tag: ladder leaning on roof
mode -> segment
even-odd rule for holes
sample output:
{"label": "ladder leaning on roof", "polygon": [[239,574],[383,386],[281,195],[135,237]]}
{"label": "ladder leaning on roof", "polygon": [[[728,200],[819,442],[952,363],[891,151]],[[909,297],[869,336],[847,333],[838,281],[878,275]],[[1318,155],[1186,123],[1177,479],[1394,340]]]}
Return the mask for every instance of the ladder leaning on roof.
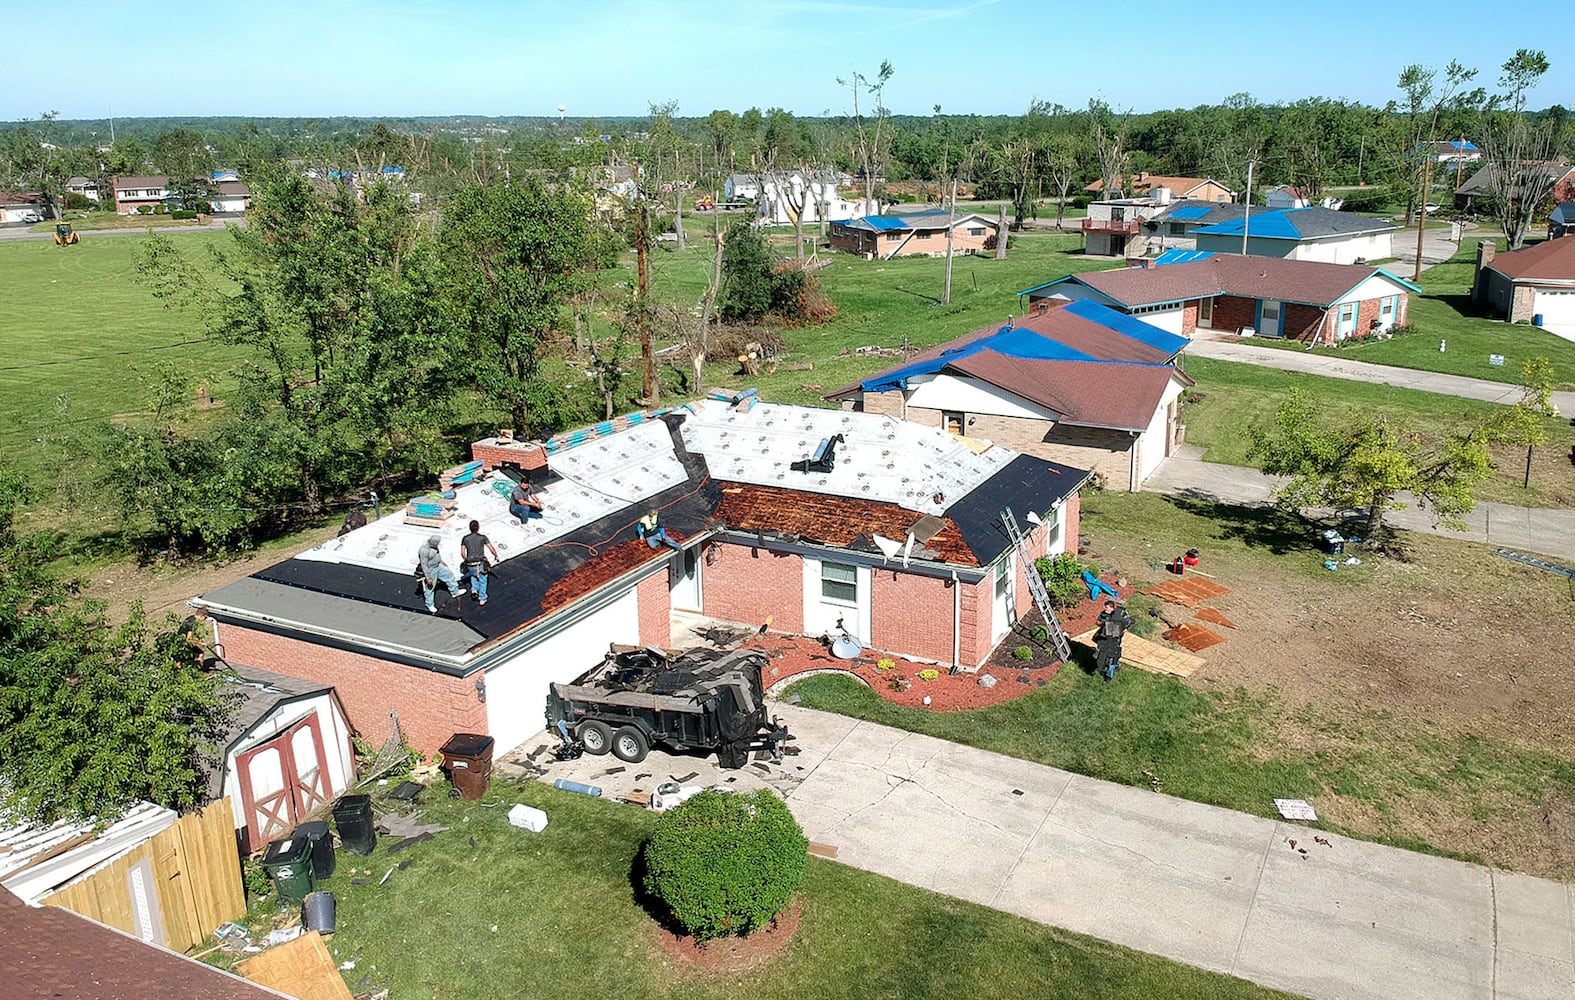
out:
{"label": "ladder leaning on roof", "polygon": [[1001,519],[1019,560],[1023,567],[1031,594],[1043,618],[1053,646],[1063,662],[1070,662],[1071,652],[1069,640],[1055,613],[1043,581],[1035,567],[1033,557],[1029,549],[1027,535],[1022,532],[1009,505],[1002,510]]}

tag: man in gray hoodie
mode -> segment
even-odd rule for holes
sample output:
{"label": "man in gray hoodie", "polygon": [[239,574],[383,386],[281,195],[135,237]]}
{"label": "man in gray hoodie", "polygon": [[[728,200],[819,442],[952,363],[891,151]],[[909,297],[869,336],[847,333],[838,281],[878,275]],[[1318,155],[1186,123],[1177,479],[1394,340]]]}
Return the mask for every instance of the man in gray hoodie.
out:
{"label": "man in gray hoodie", "polygon": [[417,552],[417,563],[427,610],[431,613],[436,613],[435,594],[437,584],[443,583],[456,598],[464,596],[468,591],[461,587],[454,574],[445,564],[440,553],[441,535],[432,534]]}

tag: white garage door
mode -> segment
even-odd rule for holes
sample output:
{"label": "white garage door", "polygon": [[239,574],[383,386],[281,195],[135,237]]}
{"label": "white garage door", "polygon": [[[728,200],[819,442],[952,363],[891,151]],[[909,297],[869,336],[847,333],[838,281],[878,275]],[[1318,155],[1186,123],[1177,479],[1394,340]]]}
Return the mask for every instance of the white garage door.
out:
{"label": "white garage door", "polygon": [[600,661],[611,643],[637,644],[639,640],[637,597],[632,587],[613,602],[582,617],[541,640],[503,664],[485,673],[489,733],[495,739],[494,757],[510,751],[544,728],[546,701],[550,683],[570,681]]}
{"label": "white garage door", "polygon": [[1534,298],[1533,314],[1542,316],[1543,326],[1557,326],[1564,327],[1575,326],[1575,291],[1539,291]]}

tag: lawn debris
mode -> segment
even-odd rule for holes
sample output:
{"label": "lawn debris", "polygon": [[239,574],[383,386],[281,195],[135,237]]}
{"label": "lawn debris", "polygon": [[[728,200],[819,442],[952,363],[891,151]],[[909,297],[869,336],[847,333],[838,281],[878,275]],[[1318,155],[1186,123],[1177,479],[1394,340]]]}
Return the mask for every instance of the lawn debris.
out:
{"label": "lawn debris", "polygon": [[693,771],[681,777],[669,775],[670,780],[681,785],[692,780],[698,776],[700,772]]}
{"label": "lawn debris", "polygon": [[392,845],[388,850],[388,854],[393,854],[398,853],[418,843],[430,840],[434,837],[431,832],[424,832],[416,836],[403,839]]}
{"label": "lawn debris", "polygon": [[622,773],[626,771],[625,766],[615,766],[605,769],[603,772],[604,775],[610,775]]}
{"label": "lawn debris", "polygon": [[1237,625],[1213,607],[1204,606],[1197,609],[1195,614],[1197,619],[1236,630]]}
{"label": "lawn debris", "polygon": [[838,848],[833,845],[810,841],[808,847],[808,853],[815,856],[832,860],[836,859],[838,855]]}
{"label": "lawn debris", "polygon": [[1144,591],[1146,595],[1157,596],[1168,602],[1188,607],[1195,607],[1205,601],[1231,593],[1229,589],[1206,580],[1194,578],[1170,580]]}
{"label": "lawn debris", "polygon": [[1493,555],[1575,580],[1575,569],[1504,548],[1494,550]]}
{"label": "lawn debris", "polygon": [[378,883],[379,886],[383,885],[389,878],[398,866],[391,866],[385,873]]}
{"label": "lawn debris", "polygon": [[387,793],[389,798],[400,801],[413,802],[427,788],[417,782],[405,781]]}
{"label": "lawn debris", "polygon": [[419,837],[424,834],[430,835],[445,832],[450,828],[441,825],[420,823],[418,814],[388,814],[378,820],[375,826],[379,831],[392,837],[405,838]]}

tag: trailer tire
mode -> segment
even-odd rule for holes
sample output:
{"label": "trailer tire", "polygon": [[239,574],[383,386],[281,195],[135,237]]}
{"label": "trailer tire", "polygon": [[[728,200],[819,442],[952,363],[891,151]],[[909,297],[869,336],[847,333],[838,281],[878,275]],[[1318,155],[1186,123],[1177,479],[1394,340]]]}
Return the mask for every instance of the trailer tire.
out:
{"label": "trailer tire", "polygon": [[619,759],[629,763],[639,763],[645,759],[649,752],[649,743],[644,733],[636,726],[625,726],[620,728],[613,734],[611,744],[612,753]]}
{"label": "trailer tire", "polygon": [[600,721],[589,720],[580,724],[576,731],[576,737],[582,744],[586,753],[599,756],[607,754],[611,748],[612,742],[612,735],[608,726]]}

